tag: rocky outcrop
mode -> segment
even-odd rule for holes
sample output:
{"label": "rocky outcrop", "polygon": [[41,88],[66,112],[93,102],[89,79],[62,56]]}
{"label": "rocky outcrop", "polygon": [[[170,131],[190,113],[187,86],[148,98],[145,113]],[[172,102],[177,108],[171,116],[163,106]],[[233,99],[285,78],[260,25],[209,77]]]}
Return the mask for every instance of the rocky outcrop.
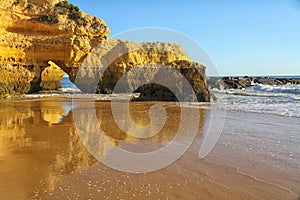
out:
{"label": "rocky outcrop", "polygon": [[84,58],[90,50],[99,44],[110,32],[103,20],[86,14],[80,11],[78,7],[72,5],[64,1],[54,0],[0,0],[1,4],[0,9],[0,63],[2,72],[7,70],[4,66],[10,65],[15,67],[24,68],[19,72],[24,71],[31,76],[21,84],[31,83],[31,87],[27,87],[22,90],[16,90],[15,93],[21,93],[36,92],[40,90],[41,76],[42,71],[48,66],[48,62],[52,61],[67,71],[69,68],[79,66]]}
{"label": "rocky outcrop", "polygon": [[2,65],[0,68],[0,98],[9,98],[17,94],[22,94],[26,93],[30,90],[31,86],[31,81],[32,81],[34,77],[30,72],[30,71],[23,67],[18,66],[6,65]]}
{"label": "rocky outcrop", "polygon": [[57,90],[62,87],[61,80],[65,73],[63,70],[54,63],[50,61],[48,67],[44,69],[42,73],[41,74],[41,81],[40,86],[42,90]]}
{"label": "rocky outcrop", "polygon": [[[151,71],[154,80],[160,80],[164,79],[163,83],[167,83],[167,87],[156,83],[144,85],[136,90],[141,94],[135,101],[155,101],[159,100],[164,101],[193,101],[210,102],[210,93],[207,87],[206,82],[205,67],[199,63],[182,60],[177,60],[166,64],[167,65],[163,67],[167,70],[161,73],[160,70],[155,70],[155,66],[153,66],[153,70],[148,70],[152,66],[148,66],[148,68],[144,73],[145,74],[150,71]],[[193,96],[191,92],[195,92],[196,98],[197,99],[193,99]],[[186,82],[182,81],[182,77],[188,81]],[[191,90],[189,90],[188,86],[191,86]]]}
{"label": "rocky outcrop", "polygon": [[300,84],[300,78],[284,78],[264,77],[249,77],[245,76],[247,77],[211,77],[207,80],[209,88],[224,89],[240,89],[249,87],[255,84],[274,85],[296,84]]}
{"label": "rocky outcrop", "polygon": [[[22,86],[30,83],[30,87],[25,87],[21,90],[16,90],[15,93],[28,93],[37,92],[42,89],[47,90],[56,89],[60,87],[59,81],[63,73],[57,68],[49,67],[48,62],[55,64],[68,74],[71,80],[84,92],[111,93],[115,85],[123,75],[138,66],[149,65],[147,72],[147,77],[154,78],[158,75],[156,71],[159,65],[165,65],[182,73],[194,90],[199,101],[209,101],[210,97],[205,80],[205,66],[192,62],[184,50],[178,45],[158,42],[144,43],[137,43],[115,39],[106,39],[110,32],[103,20],[86,14],[80,11],[78,7],[61,0],[10,0],[6,1],[1,0],[0,15],[1,24],[0,29],[0,66],[8,65],[21,68],[23,72],[29,74],[28,78],[22,79]],[[176,98],[163,87],[151,84],[136,89],[141,93],[140,100],[176,100]],[[177,85],[177,89],[184,95],[182,84],[176,76],[172,81]],[[103,66],[109,67],[103,71]],[[7,71],[3,66],[2,71]],[[13,88],[19,85],[12,85]]]}
{"label": "rocky outcrop", "polygon": [[[85,92],[111,94],[117,83],[124,88],[121,92],[139,92],[141,94],[138,100],[153,100],[174,101],[178,100],[173,93],[175,90],[182,96],[180,99],[190,100],[190,97],[181,79],[182,75],[187,80],[189,85],[194,89],[198,101],[210,101],[210,95],[206,84],[205,67],[198,63],[192,62],[180,45],[159,42],[137,43],[115,39],[107,39],[98,47],[93,50],[87,57],[79,71],[75,67],[73,70],[77,77],[71,75],[71,78],[81,90]],[[165,83],[165,87],[161,84],[157,84],[159,81]],[[161,69],[168,70],[163,72]],[[172,92],[168,89],[174,89]],[[152,84],[144,84],[148,82]]]}

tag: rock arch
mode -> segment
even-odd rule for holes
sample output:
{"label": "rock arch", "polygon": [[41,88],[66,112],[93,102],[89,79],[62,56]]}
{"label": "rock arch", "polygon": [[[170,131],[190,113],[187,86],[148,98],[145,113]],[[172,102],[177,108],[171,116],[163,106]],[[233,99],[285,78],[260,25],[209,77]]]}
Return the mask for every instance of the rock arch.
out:
{"label": "rock arch", "polygon": [[[108,57],[116,55],[120,49],[129,49],[128,53],[117,56],[109,66],[104,75],[104,77],[100,77],[96,84],[96,91],[99,93],[111,93],[114,86],[120,77],[125,73],[136,66],[146,64],[169,64],[185,75],[197,94],[198,100],[203,101],[209,101],[210,97],[206,84],[205,71],[205,67],[201,64],[192,62],[186,53],[179,45],[164,43],[136,43],[114,39],[106,39],[110,32],[109,29],[103,20],[78,11],[81,17],[80,19],[69,19],[67,14],[57,13],[54,9],[59,0],[34,1],[24,0],[24,4],[20,4],[16,5],[13,0],[6,1],[0,0],[2,4],[0,8],[0,29],[0,66],[3,73],[12,74],[8,71],[13,69],[16,73],[21,73],[19,81],[15,81],[13,77],[8,76],[11,81],[5,82],[0,79],[0,85],[4,88],[0,96],[28,93],[39,91],[42,88],[46,89],[57,88],[59,85],[58,81],[63,72],[56,67],[49,66],[48,62],[51,61],[61,68],[65,72],[69,75],[71,81],[74,82],[81,66],[86,59],[97,46],[101,44],[103,48],[99,50],[96,59],[102,59],[102,55]],[[94,70],[92,65],[83,65],[86,76],[85,80],[88,80],[90,72]],[[85,88],[84,84],[76,83],[79,89],[85,92],[89,92],[88,88]],[[50,19],[46,15],[56,19],[50,22],[34,19]],[[27,10],[28,3],[32,4],[33,10]],[[200,69],[200,74],[196,69]],[[20,85],[25,86],[20,89]],[[7,90],[5,88],[13,88]]]}

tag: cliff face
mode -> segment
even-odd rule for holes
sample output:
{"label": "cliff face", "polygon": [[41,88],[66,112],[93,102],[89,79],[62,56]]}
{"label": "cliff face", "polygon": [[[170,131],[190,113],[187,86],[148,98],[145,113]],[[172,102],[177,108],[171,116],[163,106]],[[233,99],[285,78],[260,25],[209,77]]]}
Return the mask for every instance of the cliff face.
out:
{"label": "cliff face", "polygon": [[[37,92],[43,89],[50,90],[60,88],[59,81],[65,71],[69,75],[71,80],[84,92],[111,93],[118,80],[125,74],[137,66],[146,65],[151,65],[151,71],[147,70],[147,76],[154,78],[158,74],[156,70],[158,65],[167,65],[183,74],[195,91],[198,99],[202,101],[209,101],[209,93],[207,89],[205,78],[205,67],[197,63],[193,63],[185,52],[179,45],[164,43],[137,43],[115,39],[106,39],[110,32],[103,20],[86,14],[80,11],[78,7],[61,0],[0,0],[0,66],[1,74],[7,78],[0,78],[0,84],[3,88],[0,92],[0,97],[26,93]],[[170,94],[162,87],[155,86],[141,87],[137,91],[142,93],[141,100],[151,99],[175,100],[174,95]],[[18,71],[19,78],[12,77],[13,71]],[[109,66],[103,72],[102,66]],[[177,89],[184,90],[179,84]],[[79,74],[79,81],[75,78]],[[53,64],[49,67],[48,61]],[[177,83],[176,76],[173,82]],[[150,94],[155,96],[150,98]],[[64,71],[63,73],[58,67]]]}
{"label": "cliff face", "polygon": [[[138,100],[153,100],[174,101],[178,100],[171,91],[165,88],[171,89],[181,95],[181,100],[189,100],[188,91],[181,77],[181,74],[187,80],[189,85],[194,89],[198,101],[210,101],[210,95],[206,85],[205,67],[198,63],[192,62],[181,46],[173,44],[157,42],[137,43],[114,39],[108,39],[103,42],[97,48],[93,49],[84,61],[79,71],[73,68],[74,72],[78,76],[75,83],[82,91],[89,92],[105,93],[106,94],[112,93],[117,83],[123,88],[122,92],[132,92],[134,91],[142,93]],[[146,83],[155,83],[143,86],[141,86]],[[71,80],[73,80],[75,77],[71,75]]]}
{"label": "cliff face", "polygon": [[32,81],[34,77],[32,73],[30,73],[30,71],[25,68],[18,66],[5,65],[1,65],[0,70],[0,99],[3,98],[9,98],[17,94],[22,94],[26,93],[30,91],[31,85],[31,81]]}
{"label": "cliff face", "polygon": [[17,91],[23,93],[38,91],[40,89],[41,73],[48,65],[48,61],[52,61],[63,66],[77,66],[81,64],[82,60],[90,50],[103,40],[110,32],[103,20],[83,13],[77,7],[62,1],[54,0],[0,0],[1,4],[0,9],[0,60],[1,66],[6,66],[21,67],[25,69],[23,73],[30,73],[31,75],[24,83],[31,82],[31,89]]}
{"label": "cliff face", "polygon": [[[157,43],[135,43],[133,42],[110,38],[101,43],[97,48],[93,49],[83,62],[81,68],[73,67],[70,78],[74,82],[77,74],[79,76],[76,83],[81,90],[88,92],[94,92],[97,86],[97,93],[111,93],[116,82],[127,72],[137,66],[148,64],[166,64],[175,60],[190,60],[190,59],[183,49],[179,45],[173,44],[155,42]],[[96,80],[98,82],[91,83],[92,80]],[[94,87],[87,87],[93,83]]]}

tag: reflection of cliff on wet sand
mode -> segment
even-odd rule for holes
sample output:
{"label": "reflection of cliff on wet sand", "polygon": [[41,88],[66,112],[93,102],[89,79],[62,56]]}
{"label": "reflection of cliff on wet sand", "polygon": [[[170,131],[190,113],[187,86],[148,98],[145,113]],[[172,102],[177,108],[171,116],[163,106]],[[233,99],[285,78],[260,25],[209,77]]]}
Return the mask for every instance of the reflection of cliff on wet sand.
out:
{"label": "reflection of cliff on wet sand", "polygon": [[[51,193],[65,176],[94,164],[97,162],[83,146],[82,140],[90,140],[99,151],[101,155],[100,159],[105,156],[107,151],[115,146],[120,146],[125,149],[132,151],[144,152],[152,150],[168,143],[173,138],[177,131],[180,118],[180,109],[174,104],[160,104],[165,107],[168,114],[164,128],[156,135],[148,139],[138,139],[128,135],[117,126],[113,117],[110,103],[106,102],[82,102],[85,110],[91,106],[96,108],[96,115],[100,126],[105,134],[97,135],[97,127],[93,126],[94,117],[90,112],[86,112],[81,116],[85,126],[83,127],[87,138],[79,138],[78,131],[73,121],[73,112],[71,109],[72,101],[64,99],[53,100],[47,99],[40,100],[30,100],[0,102],[0,175],[1,179],[0,184],[0,199],[27,199],[31,197],[45,197]],[[144,126],[150,123],[148,112],[153,103],[131,103],[129,108],[131,116],[137,125]],[[203,119],[200,125],[203,126]]]}
{"label": "reflection of cliff on wet sand", "polygon": [[[80,171],[69,176],[65,176],[60,185],[53,192],[49,199],[62,199],[66,198],[91,199],[187,199],[215,199],[250,200],[270,199],[274,200],[291,199],[297,199],[300,189],[299,157],[300,153],[298,146],[300,139],[299,133],[300,127],[299,118],[291,118],[250,113],[228,111],[226,117],[226,123],[223,129],[223,133],[219,139],[217,144],[210,154],[205,159],[199,159],[198,155],[202,137],[196,137],[194,142],[185,154],[173,163],[165,168],[149,173],[140,174],[120,172],[100,164],[92,166],[85,170]],[[127,136],[125,140],[119,140],[119,146],[123,148],[125,143],[137,144],[140,148],[134,150],[148,148],[147,144],[152,145],[152,140],[145,143],[136,139],[132,140]],[[97,105],[98,118],[102,112],[101,124],[104,120],[111,121],[111,115],[107,106]],[[207,111],[207,117],[212,116],[212,111]],[[204,130],[210,125],[208,121],[205,125]],[[133,108],[140,106],[137,104],[132,104]],[[105,130],[109,131],[109,122]],[[157,156],[157,160],[162,159]]]}
{"label": "reflection of cliff on wet sand", "polygon": [[64,115],[65,117],[68,113],[68,112],[67,108],[62,107],[61,103],[58,104],[57,102],[42,101],[41,103],[40,101],[41,111],[41,116],[45,121],[49,122],[50,126],[52,124],[56,124],[60,122],[62,119]]}
{"label": "reflection of cliff on wet sand", "polygon": [[[164,146],[170,142],[178,132],[179,126],[181,122],[181,110],[179,106],[175,103],[150,102],[146,103],[135,102],[129,104],[129,114],[133,121],[134,125],[133,127],[126,119],[127,115],[128,114],[119,112],[117,116],[113,116],[111,107],[109,103],[96,104],[97,112],[97,116],[101,124],[101,127],[104,133],[119,142],[123,141],[121,147],[121,148],[130,150],[131,151],[142,152],[153,151]],[[163,125],[161,130],[157,132],[151,137],[143,139],[132,136],[127,133],[134,132],[134,130],[138,125],[143,127],[149,125],[151,122],[149,115],[150,106],[159,105],[165,109],[167,114],[165,122]],[[199,130],[201,130],[204,124],[205,112],[204,110],[196,111],[201,116],[199,117],[203,120],[199,120]],[[120,129],[116,123],[114,118],[122,118],[121,122],[123,127],[127,128],[126,134],[125,131]],[[141,130],[141,135],[147,135],[152,129]],[[147,150],[147,146],[150,146],[151,146],[149,150]],[[158,116],[154,116],[154,118],[158,118]],[[142,149],[140,145],[144,145]],[[121,117],[118,115],[124,115]]]}
{"label": "reflection of cliff on wet sand", "polygon": [[[95,102],[84,99],[75,104],[74,108],[70,111],[71,101],[64,99],[42,99],[38,100],[6,101],[0,103],[0,199],[38,199],[47,197],[59,199],[104,199],[108,198],[115,199],[143,199],[147,196],[151,199],[165,198],[184,199],[279,199],[297,199],[300,189],[300,182],[299,163],[300,153],[298,148],[300,139],[299,133],[300,127],[299,118],[293,118],[241,112],[227,112],[225,124],[217,144],[210,154],[204,159],[199,159],[198,154],[200,145],[202,141],[201,132],[205,118],[210,119],[212,115],[211,111],[206,112],[193,105],[190,111],[200,112],[198,135],[186,153],[172,164],[160,170],[144,174],[125,173],[114,170],[105,166],[94,159],[82,144],[82,140],[97,149],[101,159],[105,160],[109,153],[117,147],[135,152],[149,152],[167,145],[174,138],[179,126],[180,112],[177,103],[157,103],[165,107],[168,114],[165,126],[158,134],[148,139],[141,139],[128,135],[118,127],[114,121],[110,102]],[[150,116],[147,112],[152,103],[136,103],[129,104],[130,115],[135,123],[144,126],[150,124]],[[131,127],[124,118],[128,114],[120,112],[117,116],[120,125],[133,132],[140,129]],[[209,120],[205,123],[204,130],[211,126]],[[192,137],[188,134],[183,134],[181,140]],[[80,119],[78,123],[74,123],[76,116]],[[84,130],[84,138],[80,133]],[[162,159],[155,156],[159,162]],[[103,134],[99,134],[100,127]],[[152,127],[146,130],[152,131]]]}
{"label": "reflection of cliff on wet sand", "polygon": [[[96,162],[85,149],[79,138],[76,134],[72,125],[72,113],[65,116],[67,108],[62,108],[62,102],[24,101],[22,102],[1,102],[0,119],[0,175],[1,179],[0,184],[0,199],[27,199],[34,195],[38,195],[42,196],[52,190],[65,175],[90,165]],[[64,118],[59,123],[59,118]],[[49,126],[53,123],[56,125]],[[62,113],[60,117],[58,113]],[[67,104],[71,105],[69,101]]]}

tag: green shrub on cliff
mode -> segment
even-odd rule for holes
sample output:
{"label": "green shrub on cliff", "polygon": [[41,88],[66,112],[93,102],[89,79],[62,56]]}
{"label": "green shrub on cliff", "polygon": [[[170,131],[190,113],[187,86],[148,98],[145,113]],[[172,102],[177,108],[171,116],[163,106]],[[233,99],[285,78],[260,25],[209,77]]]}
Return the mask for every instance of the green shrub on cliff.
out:
{"label": "green shrub on cliff", "polygon": [[26,7],[27,10],[31,10],[33,8],[33,4],[28,4]]}
{"label": "green shrub on cliff", "polygon": [[59,21],[56,16],[52,15],[43,15],[37,18],[32,19],[39,22],[42,22],[51,24],[55,24],[59,22]]}
{"label": "green shrub on cliff", "polygon": [[56,4],[55,3],[54,9],[53,7],[55,13],[59,14],[63,14],[68,16],[68,18],[72,20],[76,20],[76,22],[80,25],[84,25],[88,22],[87,21],[82,15],[82,12],[80,10],[78,6],[74,6],[74,5],[67,2],[67,1],[63,1]]}
{"label": "green shrub on cliff", "polygon": [[13,5],[16,5],[14,6],[19,5],[24,5],[25,3],[25,1],[23,0],[15,0],[13,3]]}
{"label": "green shrub on cliff", "polygon": [[60,2],[56,4],[55,3],[54,10],[57,14],[64,14],[64,15],[68,14],[69,10],[69,3],[67,1],[63,1],[61,2]]}

